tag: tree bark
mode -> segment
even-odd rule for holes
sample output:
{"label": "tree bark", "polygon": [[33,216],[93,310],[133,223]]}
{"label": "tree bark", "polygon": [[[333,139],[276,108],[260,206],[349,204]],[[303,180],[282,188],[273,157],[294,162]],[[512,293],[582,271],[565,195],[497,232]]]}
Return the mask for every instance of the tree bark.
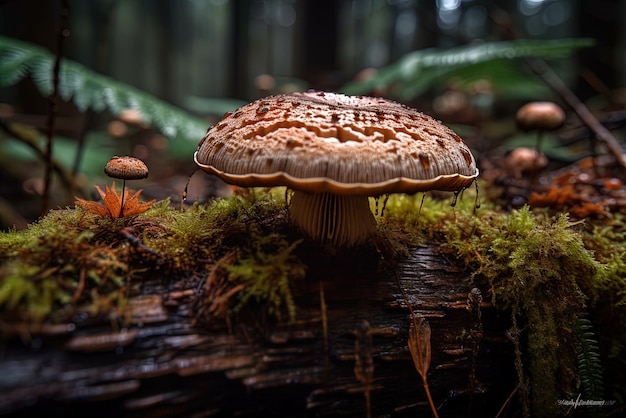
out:
{"label": "tree bark", "polygon": [[292,324],[266,325],[250,316],[207,326],[196,325],[192,308],[199,284],[187,279],[165,285],[159,280],[143,285],[142,294],[131,298],[125,312],[126,328],[112,329],[122,321],[87,321],[48,327],[3,330],[4,346],[0,360],[0,414],[19,416],[39,415],[140,417],[273,416],[431,416],[431,409],[407,344],[413,313],[424,318],[430,326],[431,361],[427,376],[431,394],[440,416],[495,416],[502,407],[514,410],[517,406],[507,400],[516,387],[512,344],[505,338],[509,317],[489,304],[485,289],[475,289],[466,273],[454,267],[431,246],[414,249],[409,259],[390,274],[375,272],[352,273],[317,270],[297,296],[297,320]]}

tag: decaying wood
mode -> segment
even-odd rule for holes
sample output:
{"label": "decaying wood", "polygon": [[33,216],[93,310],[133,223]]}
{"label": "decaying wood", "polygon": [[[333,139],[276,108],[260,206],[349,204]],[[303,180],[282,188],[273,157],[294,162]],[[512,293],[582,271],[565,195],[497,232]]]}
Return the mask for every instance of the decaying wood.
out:
{"label": "decaying wood", "polygon": [[427,383],[440,416],[495,416],[517,384],[510,341],[505,338],[508,317],[478,298],[468,277],[437,254],[435,247],[418,248],[393,274],[367,272],[335,274],[316,272],[320,277],[308,278],[307,288],[297,295],[298,315],[296,322],[273,327],[245,319],[206,326],[196,326],[192,306],[199,287],[197,281],[166,283],[160,280],[144,284],[142,294],[133,298],[119,320],[85,321],[51,327],[2,329],[4,344],[0,361],[0,414],[13,415],[79,416],[154,417],[187,416],[196,417],[219,416],[433,416],[407,344],[412,318],[407,304],[430,325],[430,364]]}

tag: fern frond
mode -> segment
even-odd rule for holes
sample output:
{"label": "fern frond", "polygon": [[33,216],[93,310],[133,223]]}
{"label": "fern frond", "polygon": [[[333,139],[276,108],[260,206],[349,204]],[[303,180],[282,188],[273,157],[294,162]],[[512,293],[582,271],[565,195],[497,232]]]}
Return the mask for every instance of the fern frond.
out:
{"label": "fern frond", "polygon": [[347,94],[364,94],[376,88],[388,88],[393,85],[392,93],[405,100],[415,98],[435,82],[440,80],[456,71],[486,62],[505,61],[522,58],[559,58],[565,56],[576,49],[591,46],[593,41],[589,39],[561,39],[544,41],[536,40],[523,40],[475,44],[449,49],[429,49],[414,51],[405,55],[395,62],[380,69],[373,78],[345,86],[343,92]]}
{"label": "fern frond", "polygon": [[[59,95],[64,100],[73,102],[80,111],[91,109],[97,112],[108,110],[114,115],[118,115],[125,109],[135,109],[141,114],[144,122],[154,127],[170,138],[181,138],[196,142],[202,138],[207,128],[207,122],[136,88],[95,72],[74,61],[62,59],[59,77]],[[53,75],[54,55],[41,47],[10,38],[0,36],[0,87],[7,87],[15,84],[29,75],[42,95],[47,96],[51,94],[53,87]]]}
{"label": "fern frond", "polygon": [[600,359],[598,343],[596,341],[591,322],[585,318],[578,318],[576,324],[576,332],[578,339],[578,345],[577,368],[583,397],[586,399],[602,399],[603,389],[603,372]]}

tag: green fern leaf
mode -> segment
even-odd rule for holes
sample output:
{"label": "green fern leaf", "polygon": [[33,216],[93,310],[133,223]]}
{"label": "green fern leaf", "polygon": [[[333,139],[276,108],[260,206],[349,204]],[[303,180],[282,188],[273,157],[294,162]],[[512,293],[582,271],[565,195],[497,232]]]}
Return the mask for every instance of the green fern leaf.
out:
{"label": "green fern leaf", "polygon": [[521,40],[506,42],[495,42],[469,45],[450,49],[428,49],[415,51],[407,54],[394,63],[380,69],[373,78],[360,82],[349,84],[343,88],[343,92],[349,94],[364,94],[376,88],[383,88],[388,89],[393,85],[392,94],[396,95],[405,100],[413,99],[423,92],[434,83],[443,79],[456,71],[484,63],[497,61],[504,62],[521,58],[560,58],[570,53],[575,49],[591,46],[593,41],[589,39],[562,39],[545,41],[533,40]]}
{"label": "green fern leaf", "polygon": [[[62,59],[59,77],[59,95],[63,100],[72,101],[80,111],[91,109],[97,112],[108,111],[117,116],[125,109],[135,109],[141,114],[144,122],[158,129],[168,138],[181,138],[197,142],[204,136],[208,125],[205,121],[138,89],[97,73],[74,61]],[[53,69],[55,57],[49,51],[34,45],[10,38],[0,36],[0,87],[12,86],[29,75],[42,95],[47,96],[51,94],[53,89]]]}
{"label": "green fern leaf", "polygon": [[595,338],[591,322],[585,318],[578,318],[575,329],[578,336],[578,345],[577,367],[583,396],[587,399],[595,400],[602,399],[603,387],[603,373],[599,351],[598,344]]}
{"label": "green fern leaf", "polygon": [[28,71],[27,65],[30,57],[27,51],[12,50],[0,55],[0,87],[13,85],[25,77]]}

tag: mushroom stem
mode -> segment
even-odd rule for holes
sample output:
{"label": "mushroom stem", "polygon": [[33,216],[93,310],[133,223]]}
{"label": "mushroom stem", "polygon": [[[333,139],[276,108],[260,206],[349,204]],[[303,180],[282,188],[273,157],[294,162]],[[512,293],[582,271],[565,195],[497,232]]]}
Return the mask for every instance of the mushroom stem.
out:
{"label": "mushroom stem", "polygon": [[344,246],[349,247],[363,242],[376,231],[376,222],[369,205],[369,200],[367,196],[343,196],[326,193],[311,193],[295,191],[291,199],[289,210],[291,221],[311,237],[325,243],[330,243],[335,246]]}
{"label": "mushroom stem", "polygon": [[123,213],[124,207],[125,189],[125,179],[123,179],[123,183],[121,201],[119,217],[121,218],[124,216]]}

